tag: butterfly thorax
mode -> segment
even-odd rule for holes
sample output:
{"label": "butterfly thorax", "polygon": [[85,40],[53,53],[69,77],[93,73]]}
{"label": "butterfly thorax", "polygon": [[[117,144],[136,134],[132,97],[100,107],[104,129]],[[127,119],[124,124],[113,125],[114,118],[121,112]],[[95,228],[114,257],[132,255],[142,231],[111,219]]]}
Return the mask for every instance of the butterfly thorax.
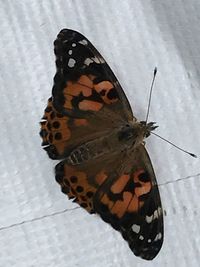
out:
{"label": "butterfly thorax", "polygon": [[144,138],[149,136],[151,131],[155,129],[154,123],[150,123],[146,124],[147,123],[143,122],[131,122],[116,128],[114,128],[111,132],[110,129],[107,133],[100,137],[82,144],[71,151],[71,152],[67,158],[67,162],[72,165],[77,165],[90,160],[101,157],[109,153],[111,154],[116,153],[122,153],[127,151],[134,150],[137,146],[143,142]]}

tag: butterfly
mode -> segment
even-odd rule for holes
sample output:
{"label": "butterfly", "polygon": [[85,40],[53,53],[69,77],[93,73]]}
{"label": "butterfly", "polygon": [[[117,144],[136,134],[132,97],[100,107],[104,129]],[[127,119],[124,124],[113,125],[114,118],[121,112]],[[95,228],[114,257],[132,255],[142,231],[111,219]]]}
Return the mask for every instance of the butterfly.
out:
{"label": "butterfly", "polygon": [[40,135],[43,140],[42,145],[51,159],[60,160],[55,169],[55,178],[60,185],[63,193],[90,213],[96,213],[106,222],[110,224],[113,228],[120,232],[135,255],[147,260],[152,260],[160,251],[163,241],[163,214],[159,192],[154,171],[150,159],[146,150],[144,140],[157,127],[151,122],[137,121],[132,112],[131,107],[123,90],[112,71],[104,59],[87,38],[78,32],[68,29],[62,29],[54,43],[54,50],[56,58],[56,72],[52,92],[52,96],[49,100],[42,119]]}

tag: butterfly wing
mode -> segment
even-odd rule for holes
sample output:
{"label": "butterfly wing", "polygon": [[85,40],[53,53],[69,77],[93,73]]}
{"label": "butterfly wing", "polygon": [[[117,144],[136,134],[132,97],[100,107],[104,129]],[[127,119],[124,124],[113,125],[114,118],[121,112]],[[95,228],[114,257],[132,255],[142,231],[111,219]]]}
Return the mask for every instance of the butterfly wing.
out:
{"label": "butterfly wing", "polygon": [[[157,255],[161,248],[163,241],[163,216],[161,202],[159,192],[151,162],[146,150],[143,145],[141,145],[133,151],[131,157],[124,162],[124,168],[108,175],[107,181],[111,181],[111,184],[105,181],[94,196],[94,207],[96,212],[101,216],[103,220],[109,223],[117,230],[121,232],[125,240],[127,240],[131,249],[135,255],[147,260],[152,260]],[[115,178],[111,177],[115,174]]]}
{"label": "butterfly wing", "polygon": [[153,169],[147,153],[143,145],[140,145],[132,154],[130,158],[125,154],[121,153],[117,153],[113,155],[108,155],[85,163],[80,165],[70,166],[65,160],[56,166],[56,180],[61,186],[62,191],[81,206],[91,213],[98,213],[104,221],[112,225],[113,228],[121,232],[123,237],[128,242],[130,247],[134,254],[148,260],[153,259],[158,253],[162,245],[163,239],[163,218],[160,197]]}
{"label": "butterfly wing", "polygon": [[113,175],[113,170],[117,170],[120,165],[122,164],[124,154],[117,153],[113,155],[105,155],[102,157],[91,160],[81,164],[75,165],[74,166],[70,164],[65,160],[56,165],[55,171],[56,181],[60,184],[62,192],[68,195],[69,199],[73,199],[73,201],[77,203],[82,207],[86,209],[90,213],[94,213],[97,211],[94,207],[94,197],[97,192],[99,188],[105,181],[108,187],[108,183],[111,184],[116,177],[114,176],[110,177],[111,172]]}
{"label": "butterfly wing", "polygon": [[41,122],[41,130],[40,134],[43,140],[43,146],[51,159],[65,159],[56,166],[55,172],[57,181],[61,186],[63,192],[89,212],[92,213],[96,212],[107,222],[120,232],[128,242],[130,247],[135,254],[145,259],[154,259],[161,247],[163,239],[163,226],[162,211],[159,194],[152,166],[146,151],[142,145],[129,155],[124,154],[119,151],[114,154],[109,154],[83,163],[79,165],[70,165],[66,159],[72,150],[84,143],[105,136],[115,128],[125,124],[130,121],[135,121],[128,101],[118,81],[103,58],[87,39],[79,33],[71,30],[61,30],[55,42],[55,50],[57,71],[55,76],[52,97],[48,100],[48,104]]}
{"label": "butterfly wing", "polygon": [[54,84],[52,92],[53,97],[49,99],[48,104],[41,122],[41,130],[40,134],[43,139],[43,145],[50,158],[55,159],[65,158],[68,153],[74,148],[82,143],[100,136],[107,133],[113,128],[125,121],[130,121],[135,120],[129,103],[120,85],[115,76],[103,58],[88,40],[84,36],[77,32],[72,30],[64,29],[58,35],[54,43],[54,49],[56,57],[56,63],[57,71],[54,80]]}
{"label": "butterfly wing", "polygon": [[[89,40],[81,34],[75,31],[67,29],[63,29],[58,35],[56,40],[54,43],[56,59],[57,72],[54,79],[53,96],[53,104],[57,110],[68,115],[84,117],[84,111],[95,111],[100,110],[104,106],[111,108],[108,104],[113,104],[111,109],[119,114],[120,118],[122,116],[124,120],[133,120],[132,110],[124,92],[118,81],[110,68],[98,51],[94,47]],[[92,108],[90,105],[90,100],[96,104]]]}
{"label": "butterfly wing", "polygon": [[76,117],[58,112],[54,106],[52,98],[49,98],[47,106],[45,110],[44,115],[41,122],[40,121],[41,127],[40,135],[43,140],[42,145],[48,154],[51,159],[61,159],[66,158],[73,149],[86,142],[100,137],[108,134],[111,130],[118,122],[117,118],[119,117],[114,112],[104,109],[101,111],[90,114],[85,113],[82,118]]}

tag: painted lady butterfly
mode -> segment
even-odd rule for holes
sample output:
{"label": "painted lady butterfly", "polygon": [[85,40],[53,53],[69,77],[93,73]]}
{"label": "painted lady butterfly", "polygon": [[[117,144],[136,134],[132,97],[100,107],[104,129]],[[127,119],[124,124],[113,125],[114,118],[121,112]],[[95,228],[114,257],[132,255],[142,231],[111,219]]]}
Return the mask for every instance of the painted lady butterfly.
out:
{"label": "painted lady butterfly", "polygon": [[111,70],[101,55],[83,35],[73,30],[62,29],[54,43],[56,59],[57,72],[54,78],[54,84],[52,92],[52,98],[50,98],[41,122],[41,129],[40,134],[43,140],[42,144],[51,159],[63,159],[60,163],[56,165],[55,171],[56,181],[60,184],[62,191],[71,199],[89,212],[99,214],[104,221],[111,224],[113,228],[119,231],[127,242],[134,254],[148,260],[152,260],[159,252],[163,242],[163,216],[159,192],[154,172],[143,141],[155,128],[154,123],[138,122],[134,116],[129,103],[122,88]]}

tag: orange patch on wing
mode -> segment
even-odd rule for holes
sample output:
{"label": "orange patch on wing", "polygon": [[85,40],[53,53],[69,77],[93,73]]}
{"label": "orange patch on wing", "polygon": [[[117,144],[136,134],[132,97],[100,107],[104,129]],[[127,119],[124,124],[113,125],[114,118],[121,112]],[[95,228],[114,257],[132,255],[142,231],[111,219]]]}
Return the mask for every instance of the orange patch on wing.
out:
{"label": "orange patch on wing", "polygon": [[111,82],[107,81],[103,81],[95,85],[94,86],[95,90],[99,93],[104,89],[104,90],[108,91],[113,88],[113,84]]}
{"label": "orange patch on wing", "polygon": [[138,197],[143,195],[149,193],[151,189],[151,183],[149,182],[145,183],[144,184],[143,182],[142,187],[137,187],[135,190],[135,192]]}
{"label": "orange patch on wing", "polygon": [[65,100],[64,107],[67,109],[72,109],[73,108],[72,105],[71,101],[73,98],[73,96],[69,95],[68,94],[66,98],[65,96]]}
{"label": "orange patch on wing", "polygon": [[94,84],[94,89],[99,93],[103,90],[105,90],[105,94],[103,95],[101,95],[101,96],[103,100],[106,104],[110,104],[115,102],[119,100],[117,98],[111,99],[108,98],[107,95],[109,92],[109,91],[113,89],[114,87],[112,83],[108,81],[103,81],[99,83],[95,85]]}
{"label": "orange patch on wing", "polygon": [[104,171],[102,171],[95,176],[95,180],[99,186],[100,185],[107,179],[107,176]]}
{"label": "orange patch on wing", "polygon": [[[70,166],[66,164],[64,166],[64,175],[63,184],[66,186],[71,185],[69,186],[70,190],[69,193],[66,194],[70,197],[76,198],[73,201],[77,203],[89,212],[93,211],[93,205],[92,192],[93,194],[96,192],[96,188],[89,184],[87,174],[86,172],[76,170],[76,168]],[[88,197],[88,192],[90,195],[90,197]],[[76,179],[76,181],[72,180]],[[77,189],[79,186],[79,190]],[[80,188],[82,188],[81,192]]]}
{"label": "orange patch on wing", "polygon": [[75,126],[87,126],[88,125],[88,121],[85,119],[75,119],[74,122]]}
{"label": "orange patch on wing", "polygon": [[93,88],[93,83],[91,78],[85,75],[83,75],[79,78],[78,83],[79,83],[86,86],[90,88]]}
{"label": "orange patch on wing", "polygon": [[133,175],[133,179],[135,183],[139,183],[141,185],[135,187],[135,194],[134,194],[132,199],[128,207],[127,211],[130,212],[138,212],[139,209],[144,205],[144,201],[140,201],[139,198],[139,197],[148,193],[151,191],[152,186],[150,181],[146,181],[146,182],[140,180],[139,177],[140,174],[144,173],[144,170],[137,170]]}
{"label": "orange patch on wing", "polygon": [[82,75],[77,82],[74,82],[68,81],[66,86],[63,92],[66,99],[68,99],[69,96],[77,96],[81,93],[86,97],[90,96],[92,93],[93,83],[86,75]]}
{"label": "orange patch on wing", "polygon": [[130,202],[133,197],[133,195],[129,192],[124,192],[123,195],[123,200],[117,200],[112,208],[111,212],[116,215],[117,215],[118,218],[124,217],[123,216],[126,212]]}
{"label": "orange patch on wing", "polygon": [[117,179],[113,185],[112,184],[111,189],[112,193],[117,194],[117,193],[121,193],[124,189],[130,177],[130,175],[127,175],[125,174],[123,175]]}
{"label": "orange patch on wing", "polygon": [[137,212],[140,206],[139,203],[138,197],[135,195],[134,195],[129,205],[128,206],[127,211],[130,212]]}
{"label": "orange patch on wing", "polygon": [[133,174],[133,179],[135,183],[139,183],[141,185],[140,187],[136,187],[135,190],[136,195],[139,197],[150,192],[152,187],[152,185],[150,180],[148,181],[142,181],[139,179],[139,175],[145,172],[143,171],[145,170],[139,170]]}
{"label": "orange patch on wing", "polygon": [[71,176],[75,176],[83,182],[86,181],[87,177],[86,173],[84,172],[78,171],[74,168],[66,164],[64,166],[65,172],[67,176],[68,177],[70,178]]}
{"label": "orange patch on wing", "polygon": [[[64,153],[65,148],[66,144],[66,141],[70,139],[71,135],[71,132],[67,124],[68,122],[68,117],[59,117],[59,113],[56,112],[52,104],[52,100],[51,102],[49,99],[47,107],[52,109],[50,111],[46,112],[45,113],[43,118],[45,119],[41,122],[41,130],[42,130],[46,131],[47,135],[43,137],[43,142],[50,145],[54,145],[57,151],[60,155]],[[58,140],[54,137],[57,133],[61,134],[61,138]],[[58,127],[56,129],[53,125],[54,123],[58,123]],[[53,119],[51,118],[52,116],[53,114]]]}
{"label": "orange patch on wing", "polygon": [[102,108],[103,104],[101,103],[90,100],[84,100],[80,102],[79,105],[79,109],[87,111],[87,110],[94,111],[98,111]]}
{"label": "orange patch on wing", "polygon": [[104,194],[102,198],[101,197],[101,202],[109,208],[109,210],[111,210],[113,206],[113,201],[112,201],[108,198],[107,194]]}
{"label": "orange patch on wing", "polygon": [[64,153],[65,149],[65,147],[64,142],[62,142],[55,144],[55,146],[57,151],[60,155]]}
{"label": "orange patch on wing", "polygon": [[51,130],[52,133],[59,132],[62,134],[62,140],[65,139],[63,140],[68,140],[71,136],[71,132],[68,126],[68,118],[66,117],[62,119],[61,119],[57,117],[51,121],[51,125],[52,124],[55,122],[59,122],[59,127],[60,128],[56,129],[52,127]]}
{"label": "orange patch on wing", "polygon": [[52,126],[50,132],[51,134],[52,132],[53,136],[57,133],[60,133],[62,136],[62,138],[58,140],[57,141],[54,137],[52,142],[51,143],[49,139],[49,143],[56,144],[56,146],[60,151],[65,148],[64,144],[64,140],[65,141],[69,140],[71,136],[71,132],[67,124],[69,118],[61,119],[57,117],[54,120],[50,121],[51,125],[55,122],[59,122],[60,125],[58,129],[54,129]]}

